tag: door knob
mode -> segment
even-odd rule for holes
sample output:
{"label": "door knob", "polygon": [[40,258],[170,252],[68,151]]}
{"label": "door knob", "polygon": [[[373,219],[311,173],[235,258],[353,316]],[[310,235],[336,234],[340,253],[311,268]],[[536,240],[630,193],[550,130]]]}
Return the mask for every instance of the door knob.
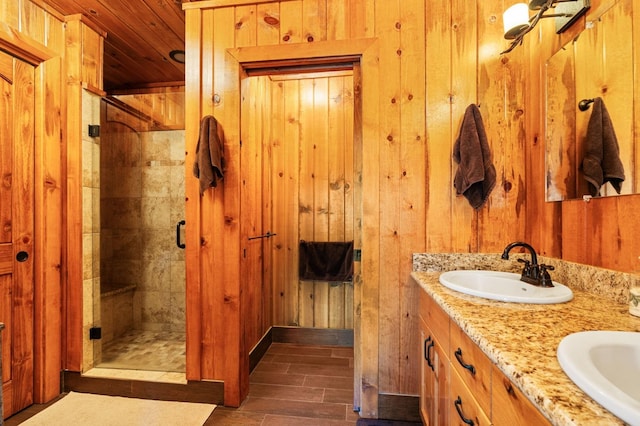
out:
{"label": "door knob", "polygon": [[25,251],[19,251],[16,256],[16,260],[19,262],[24,262],[29,258],[29,254]]}

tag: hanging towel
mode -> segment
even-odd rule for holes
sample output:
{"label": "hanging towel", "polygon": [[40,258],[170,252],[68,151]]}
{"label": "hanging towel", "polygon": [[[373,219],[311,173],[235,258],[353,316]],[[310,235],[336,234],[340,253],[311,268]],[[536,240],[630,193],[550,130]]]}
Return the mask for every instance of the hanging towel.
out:
{"label": "hanging towel", "polygon": [[466,108],[459,135],[454,145],[453,157],[458,166],[454,179],[454,185],[457,195],[464,195],[474,209],[479,209],[486,201],[496,182],[496,171],[492,161],[492,157],[479,108],[474,103]]}
{"label": "hanging towel", "polygon": [[334,281],[342,282],[347,281],[351,281],[353,276],[353,241],[347,242],[309,242],[301,240],[299,246],[299,280]]}
{"label": "hanging towel", "polygon": [[199,179],[200,194],[203,195],[207,188],[217,186],[217,182],[223,178],[223,171],[225,166],[222,130],[213,116],[206,116],[201,119],[199,137],[196,148],[195,160],[193,166],[193,173],[195,177]]}
{"label": "hanging towel", "polygon": [[611,119],[602,99],[598,97],[594,99],[592,112],[588,123],[585,146],[585,155],[582,165],[582,169],[589,186],[591,196],[600,196],[600,187],[609,181],[618,194],[621,192],[622,183],[625,179],[624,168],[620,159],[620,153],[617,139]]}

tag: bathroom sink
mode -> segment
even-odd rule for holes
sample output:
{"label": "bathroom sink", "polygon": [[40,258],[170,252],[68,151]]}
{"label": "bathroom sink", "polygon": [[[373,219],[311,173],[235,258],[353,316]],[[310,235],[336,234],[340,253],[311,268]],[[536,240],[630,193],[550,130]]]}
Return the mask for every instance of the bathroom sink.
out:
{"label": "bathroom sink", "polygon": [[570,301],[573,297],[572,289],[553,281],[554,287],[539,287],[520,281],[520,274],[507,272],[483,270],[455,270],[442,273],[439,280],[441,284],[450,289],[463,293],[479,297],[507,302],[535,304],[552,304]]}
{"label": "bathroom sink", "polygon": [[640,333],[636,332],[614,331],[585,331],[571,334],[562,339],[557,350],[557,358],[563,370],[572,381],[586,393],[605,408],[628,424],[640,426]]}

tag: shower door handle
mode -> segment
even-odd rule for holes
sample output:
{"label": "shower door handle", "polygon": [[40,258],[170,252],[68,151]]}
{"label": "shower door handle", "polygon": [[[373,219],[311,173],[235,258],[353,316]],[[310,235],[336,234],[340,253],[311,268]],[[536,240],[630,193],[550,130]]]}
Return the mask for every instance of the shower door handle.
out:
{"label": "shower door handle", "polygon": [[186,224],[185,220],[182,220],[177,223],[176,228],[176,241],[177,247],[181,249],[185,249],[185,244],[181,242],[181,226],[185,225]]}

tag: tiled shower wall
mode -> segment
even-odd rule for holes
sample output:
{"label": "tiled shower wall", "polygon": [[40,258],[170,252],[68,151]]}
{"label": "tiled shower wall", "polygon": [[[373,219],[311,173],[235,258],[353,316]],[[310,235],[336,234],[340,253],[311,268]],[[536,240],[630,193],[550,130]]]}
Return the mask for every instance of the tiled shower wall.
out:
{"label": "tiled shower wall", "polygon": [[185,187],[184,182],[185,172],[184,157],[185,147],[183,130],[146,132],[142,134],[143,156],[141,209],[142,251],[142,267],[139,272],[139,288],[135,291],[134,304],[134,324],[137,329],[157,331],[162,330],[185,331],[185,268],[184,251],[176,246],[176,224],[185,217]]}
{"label": "tiled shower wall", "polygon": [[185,276],[184,251],[177,247],[175,231],[177,222],[184,219],[184,130],[137,132],[127,125],[111,122],[106,127],[108,134],[103,135],[101,155],[101,258],[103,305],[103,344],[130,329],[184,331],[185,317]]}

